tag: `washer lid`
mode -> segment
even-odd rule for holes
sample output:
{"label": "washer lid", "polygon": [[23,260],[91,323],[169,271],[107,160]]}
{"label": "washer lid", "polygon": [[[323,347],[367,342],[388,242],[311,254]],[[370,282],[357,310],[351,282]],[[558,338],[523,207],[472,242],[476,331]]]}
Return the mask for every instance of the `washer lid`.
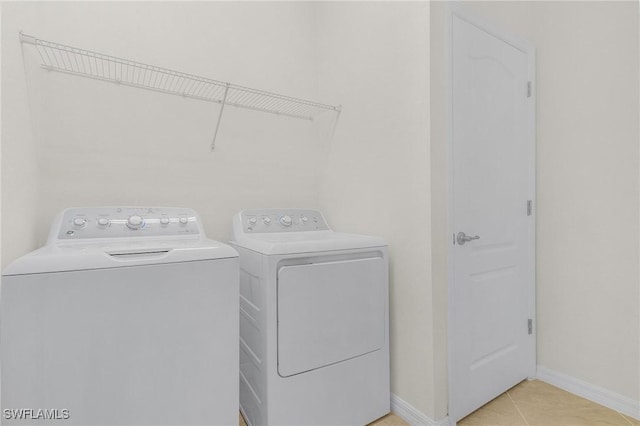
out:
{"label": "washer lid", "polygon": [[3,276],[110,268],[161,264],[205,260],[236,258],[239,254],[231,247],[217,241],[202,238],[188,239],[182,238],[173,240],[168,238],[152,239],[113,239],[97,242],[95,240],[84,243],[76,242],[64,244],[47,245],[18,259],[9,265],[3,272]]}
{"label": "washer lid", "polygon": [[306,253],[340,250],[344,250],[387,246],[385,240],[380,237],[342,233],[331,231],[312,231],[308,232],[269,233],[248,235],[236,235],[236,240],[230,243],[241,247],[267,255]]}

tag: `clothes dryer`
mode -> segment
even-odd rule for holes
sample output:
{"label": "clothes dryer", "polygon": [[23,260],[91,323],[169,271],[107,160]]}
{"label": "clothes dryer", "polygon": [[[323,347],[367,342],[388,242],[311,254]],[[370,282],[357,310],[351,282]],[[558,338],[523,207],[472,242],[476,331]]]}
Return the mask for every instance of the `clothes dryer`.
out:
{"label": "clothes dryer", "polygon": [[230,425],[238,422],[238,254],[229,246],[206,238],[199,216],[192,209],[176,208],[101,207],[66,209],[55,219],[46,246],[13,262],[3,272],[1,290],[0,349],[3,424],[129,425]]}
{"label": "clothes dryer", "polygon": [[320,211],[300,209],[244,210],[234,217],[232,246],[240,253],[240,408],[249,425],[297,426],[308,425],[365,425],[388,413],[390,409],[388,309],[388,262],[386,241],[377,237],[332,232]]}

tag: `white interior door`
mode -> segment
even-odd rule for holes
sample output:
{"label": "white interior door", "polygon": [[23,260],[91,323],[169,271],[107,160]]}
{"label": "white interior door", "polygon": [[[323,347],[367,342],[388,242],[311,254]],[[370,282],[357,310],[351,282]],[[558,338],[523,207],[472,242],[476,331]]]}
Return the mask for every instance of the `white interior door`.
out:
{"label": "white interior door", "polygon": [[534,194],[534,106],[531,88],[533,61],[533,49],[527,45],[507,38],[470,17],[453,11],[451,15],[451,208],[450,217],[452,240],[450,280],[450,419],[457,421],[534,373],[535,363],[535,338],[533,334],[534,281],[534,219],[532,205]]}

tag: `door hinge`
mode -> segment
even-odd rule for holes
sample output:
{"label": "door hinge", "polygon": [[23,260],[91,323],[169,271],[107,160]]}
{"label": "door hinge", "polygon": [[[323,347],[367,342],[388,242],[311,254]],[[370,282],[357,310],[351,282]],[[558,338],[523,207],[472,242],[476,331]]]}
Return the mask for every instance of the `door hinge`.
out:
{"label": "door hinge", "polygon": [[527,83],[527,98],[530,98],[532,94],[532,83],[533,82],[529,81]]}
{"label": "door hinge", "polygon": [[532,214],[532,200],[527,200],[527,204],[526,208],[527,212],[527,216],[531,216]]}
{"label": "door hinge", "polygon": [[530,335],[532,334],[533,324],[532,319],[528,319],[528,334]]}

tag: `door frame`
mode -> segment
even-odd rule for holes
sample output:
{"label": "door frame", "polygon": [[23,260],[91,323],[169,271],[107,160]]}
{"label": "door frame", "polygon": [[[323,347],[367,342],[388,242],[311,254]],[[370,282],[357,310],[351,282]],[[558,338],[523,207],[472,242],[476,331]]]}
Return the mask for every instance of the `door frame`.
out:
{"label": "door frame", "polygon": [[[531,99],[528,105],[528,139],[529,171],[530,180],[527,199],[532,201],[532,217],[528,230],[531,243],[529,250],[530,268],[528,314],[533,322],[531,345],[531,363],[529,367],[528,379],[536,378],[537,364],[536,358],[537,336],[536,307],[536,215],[537,206],[536,201],[536,80],[535,45],[528,41],[503,29],[456,1],[448,1],[446,10],[445,37],[446,114],[447,196],[447,219],[448,239],[457,232],[453,227],[453,81],[453,18],[458,17],[509,44],[527,55],[527,67],[528,79],[531,83]],[[447,350],[448,396],[448,407],[449,423],[454,426],[456,422],[451,414],[455,411],[455,402],[453,398],[453,354],[455,350],[453,342],[453,314],[454,258],[454,244],[448,240],[447,261]]]}

